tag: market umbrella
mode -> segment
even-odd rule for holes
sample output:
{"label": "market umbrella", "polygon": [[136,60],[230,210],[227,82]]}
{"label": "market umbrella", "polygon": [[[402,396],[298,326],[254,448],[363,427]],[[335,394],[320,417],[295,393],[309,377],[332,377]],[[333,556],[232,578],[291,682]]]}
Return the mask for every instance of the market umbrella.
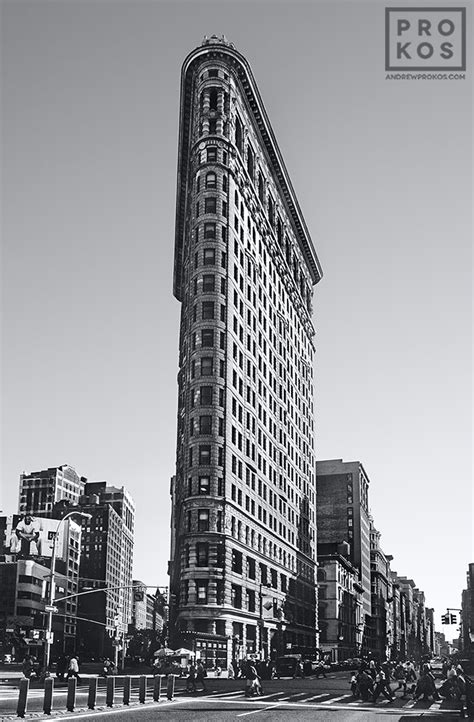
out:
{"label": "market umbrella", "polygon": [[162,648],[154,652],[154,656],[156,657],[160,657],[171,656],[175,654],[176,653],[172,650],[168,648]]}
{"label": "market umbrella", "polygon": [[193,656],[194,653],[191,651],[187,649],[183,648],[179,648],[173,653],[177,656]]}

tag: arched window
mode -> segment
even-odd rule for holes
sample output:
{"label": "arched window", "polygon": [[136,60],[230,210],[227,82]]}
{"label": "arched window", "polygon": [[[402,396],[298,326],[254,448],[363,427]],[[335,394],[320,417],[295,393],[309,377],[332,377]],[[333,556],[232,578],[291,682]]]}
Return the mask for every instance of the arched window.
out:
{"label": "arched window", "polygon": [[326,574],[324,570],[320,568],[318,568],[317,573],[317,581],[319,582],[321,581],[322,582],[326,581]]}

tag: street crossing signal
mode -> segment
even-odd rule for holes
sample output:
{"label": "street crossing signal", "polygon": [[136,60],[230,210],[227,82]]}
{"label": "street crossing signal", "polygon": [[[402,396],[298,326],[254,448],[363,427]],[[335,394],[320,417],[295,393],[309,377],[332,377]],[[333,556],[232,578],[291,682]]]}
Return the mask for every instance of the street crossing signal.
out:
{"label": "street crossing signal", "polygon": [[455,614],[451,614],[450,617],[450,623],[452,624],[456,624],[457,622],[457,616]]}
{"label": "street crossing signal", "polygon": [[441,623],[444,624],[450,624],[450,617],[449,613],[447,613],[441,616]]}

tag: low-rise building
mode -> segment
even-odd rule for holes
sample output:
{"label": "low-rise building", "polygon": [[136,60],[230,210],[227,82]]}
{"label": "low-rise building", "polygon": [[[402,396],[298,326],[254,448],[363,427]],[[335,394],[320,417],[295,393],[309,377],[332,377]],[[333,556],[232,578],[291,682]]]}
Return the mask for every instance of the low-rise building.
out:
{"label": "low-rise building", "polygon": [[361,651],[363,625],[362,610],[362,600],[363,588],[359,581],[359,572],[349,560],[350,551],[347,542],[337,544],[318,544],[318,613],[320,636],[320,654],[332,661],[340,661],[360,655]]}

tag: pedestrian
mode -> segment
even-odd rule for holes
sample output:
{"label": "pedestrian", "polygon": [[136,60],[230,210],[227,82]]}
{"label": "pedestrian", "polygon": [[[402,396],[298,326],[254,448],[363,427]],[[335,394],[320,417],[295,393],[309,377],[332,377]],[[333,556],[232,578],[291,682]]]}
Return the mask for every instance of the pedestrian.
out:
{"label": "pedestrian", "polygon": [[[460,664],[456,666],[456,677],[454,681],[454,688],[456,697],[459,705],[460,717],[464,718],[469,715],[468,707],[467,692],[468,681],[465,676],[464,671]],[[473,683],[469,680],[471,684]]]}
{"label": "pedestrian", "polygon": [[194,663],[195,662],[191,662],[189,669],[186,685],[186,692],[191,692],[189,691],[195,692],[197,691],[196,684],[196,667]]}
{"label": "pedestrian", "polygon": [[61,655],[57,660],[56,665],[56,676],[58,680],[63,680],[68,666],[67,659],[65,655]]}
{"label": "pedestrian", "polygon": [[196,682],[200,683],[202,686],[202,691],[206,692],[207,690],[206,685],[204,679],[206,675],[206,671],[201,661],[200,660],[197,664],[196,669]]}
{"label": "pedestrian", "polygon": [[350,681],[350,685],[353,698],[356,699],[360,696],[360,693],[357,680],[357,675],[353,672]]}
{"label": "pedestrian", "polygon": [[303,663],[302,658],[300,658],[300,659],[296,661],[295,669],[293,677],[294,679],[298,677],[305,678]]}
{"label": "pedestrian", "polygon": [[373,702],[376,703],[379,695],[381,693],[388,699],[390,703],[394,701],[392,693],[384,672],[380,666],[376,669],[375,684],[375,688],[373,694]]}
{"label": "pedestrian", "polygon": [[246,683],[245,696],[249,697],[262,694],[262,689],[261,685],[256,668],[254,664],[251,660],[248,660],[245,671]]}
{"label": "pedestrian", "polygon": [[326,674],[324,665],[322,661],[319,661],[315,669],[315,677],[317,678],[321,676],[321,675],[325,678],[326,678]]}
{"label": "pedestrian", "polygon": [[360,669],[357,674],[356,677],[358,689],[362,700],[364,701],[368,701],[370,696],[373,692],[374,683],[372,677],[368,673],[367,669]]}
{"label": "pedestrian", "polygon": [[80,684],[81,681],[79,674],[79,663],[77,658],[74,654],[69,660],[67,678],[75,677]]}
{"label": "pedestrian", "polygon": [[439,700],[440,697],[437,691],[433,675],[431,673],[429,666],[425,662],[420,671],[420,676],[415,690],[414,697],[417,700],[422,697],[425,702],[431,697],[435,700]]}
{"label": "pedestrian", "polygon": [[394,678],[398,685],[397,690],[403,689],[403,692],[400,698],[405,698],[407,693],[407,671],[400,661],[396,666],[394,670]]}
{"label": "pedestrian", "polygon": [[228,679],[234,679],[235,677],[234,667],[232,663],[230,663],[228,667]]}

